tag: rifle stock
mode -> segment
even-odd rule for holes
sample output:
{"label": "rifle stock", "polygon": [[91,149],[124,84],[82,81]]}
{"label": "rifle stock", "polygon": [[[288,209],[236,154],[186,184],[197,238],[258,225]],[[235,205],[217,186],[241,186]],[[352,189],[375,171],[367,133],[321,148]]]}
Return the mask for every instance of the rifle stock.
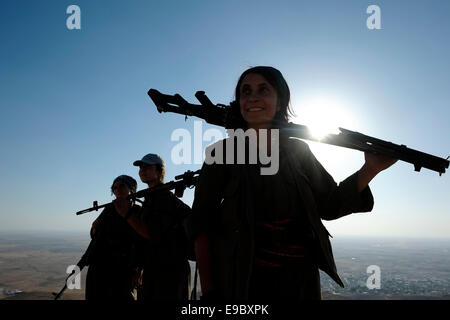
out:
{"label": "rifle stock", "polygon": [[[405,145],[400,145],[396,144],[349,130],[343,128],[339,128],[340,134],[329,134],[321,139],[314,137],[307,126],[291,123],[279,125],[280,134],[286,134],[293,137],[348,148],[371,153],[381,154],[413,164],[415,171],[420,171],[422,167],[438,172],[441,176],[449,166],[448,159],[441,158],[433,155],[409,148]],[[221,104],[214,105],[203,91],[197,91],[195,95],[201,104],[193,104],[189,103],[178,94],[172,95],[163,94],[155,89],[151,89],[147,92],[160,113],[165,112],[171,112],[185,115],[186,116],[195,116],[200,118],[211,124],[221,126],[227,128],[235,128],[239,127],[238,118],[234,113],[236,108],[231,108],[232,102],[229,106]]]}

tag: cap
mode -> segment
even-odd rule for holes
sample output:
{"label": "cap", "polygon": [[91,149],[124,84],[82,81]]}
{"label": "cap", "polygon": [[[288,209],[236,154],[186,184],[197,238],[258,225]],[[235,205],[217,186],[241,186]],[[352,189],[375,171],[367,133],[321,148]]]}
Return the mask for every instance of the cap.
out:
{"label": "cap", "polygon": [[164,162],[162,158],[156,154],[151,154],[151,153],[146,155],[140,160],[138,160],[134,161],[133,165],[135,166],[139,166],[144,163],[146,164],[153,165],[155,164],[164,165]]}

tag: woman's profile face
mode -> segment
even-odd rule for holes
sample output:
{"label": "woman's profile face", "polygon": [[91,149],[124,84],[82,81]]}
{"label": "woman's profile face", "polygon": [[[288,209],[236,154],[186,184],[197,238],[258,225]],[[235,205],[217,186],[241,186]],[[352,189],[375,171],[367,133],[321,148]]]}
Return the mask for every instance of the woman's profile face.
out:
{"label": "woman's profile face", "polygon": [[157,170],[156,165],[151,165],[144,163],[142,163],[139,167],[139,174],[140,178],[143,183],[149,184],[152,186],[157,184],[160,180],[160,174]]}
{"label": "woman's profile face", "polygon": [[242,116],[247,123],[249,128],[258,129],[263,128],[267,129],[271,127],[272,121],[276,113],[279,109],[278,102],[277,93],[275,89],[262,75],[255,73],[248,73],[243,79],[239,89],[240,91],[240,97],[239,101],[240,105],[240,111]]}
{"label": "woman's profile face", "polygon": [[128,196],[131,192],[131,190],[123,181],[119,180],[117,180],[112,187],[112,190],[116,198],[120,197],[124,197]]}

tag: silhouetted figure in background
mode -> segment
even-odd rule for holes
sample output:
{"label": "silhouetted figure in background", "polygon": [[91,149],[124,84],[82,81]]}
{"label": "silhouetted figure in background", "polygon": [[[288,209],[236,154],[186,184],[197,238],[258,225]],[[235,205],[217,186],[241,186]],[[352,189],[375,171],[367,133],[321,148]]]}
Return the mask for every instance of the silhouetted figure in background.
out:
{"label": "silhouetted figure in background", "polygon": [[[92,225],[91,232],[92,241],[95,241],[92,252],[89,253],[88,262],[89,266],[86,279],[86,287],[85,294],[86,300],[114,300],[131,301],[135,299],[133,291],[137,285],[138,278],[140,273],[139,266],[143,264],[139,259],[139,253],[144,240],[135,231],[127,222],[126,219],[138,213],[141,207],[128,200],[124,205],[128,206],[129,210],[126,218],[119,215],[112,204],[106,207]],[[137,184],[136,180],[129,176],[125,175],[121,175],[114,180],[111,189],[116,198],[128,196],[131,192],[136,192]]]}
{"label": "silhouetted figure in background", "polygon": [[[188,299],[190,276],[190,268],[188,260],[188,241],[182,223],[182,218],[190,212],[190,207],[185,204],[171,192],[167,190],[153,192],[146,197],[138,216],[133,217],[127,221],[140,235],[146,239],[146,244],[143,254],[144,263],[143,286],[144,300],[164,300],[179,301]],[[141,181],[150,187],[154,187],[163,184],[165,172],[165,166],[162,158],[155,154],[147,154],[141,160],[137,160],[133,164],[139,167],[139,174]],[[129,208],[123,200],[117,199],[114,204],[118,212],[123,216],[127,215]]]}

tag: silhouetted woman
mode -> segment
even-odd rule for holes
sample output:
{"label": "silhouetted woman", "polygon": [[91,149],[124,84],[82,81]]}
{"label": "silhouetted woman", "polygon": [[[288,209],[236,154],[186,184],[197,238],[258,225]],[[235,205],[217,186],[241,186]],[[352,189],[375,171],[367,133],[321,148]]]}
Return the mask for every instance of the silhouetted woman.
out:
{"label": "silhouetted woman", "polygon": [[[267,153],[279,152],[279,168],[275,175],[261,175],[261,160],[256,164],[222,164],[217,163],[203,165],[193,204],[193,229],[202,290],[204,299],[246,299],[263,301],[321,299],[319,267],[339,284],[343,284],[337,273],[328,233],[320,219],[331,220],[356,212],[367,212],[372,210],[373,198],[368,184],[375,175],[393,164],[396,160],[365,153],[365,163],[359,170],[338,185],[312,154],[307,144],[280,131],[278,140],[274,129],[288,122],[290,91],[282,74],[273,67],[260,66],[246,70],[240,77],[235,90],[236,101],[232,105],[243,129],[253,129],[257,135],[267,129]],[[246,142],[246,153],[253,147],[262,148],[263,136],[255,141]],[[229,151],[224,148],[224,154]]]}
{"label": "silhouetted woman", "polygon": [[[139,212],[140,207],[129,200],[130,214],[125,218],[119,215],[113,205],[107,206],[93,223],[91,231],[92,241],[95,241],[93,249],[88,258],[89,267],[87,273],[85,294],[86,300],[116,300],[129,301],[134,300],[133,292],[140,272],[139,267],[142,264],[139,251],[143,240],[125,220]],[[136,180],[129,176],[125,175],[121,175],[114,179],[111,189],[116,198],[128,196],[131,192],[136,192],[137,184]]]}

